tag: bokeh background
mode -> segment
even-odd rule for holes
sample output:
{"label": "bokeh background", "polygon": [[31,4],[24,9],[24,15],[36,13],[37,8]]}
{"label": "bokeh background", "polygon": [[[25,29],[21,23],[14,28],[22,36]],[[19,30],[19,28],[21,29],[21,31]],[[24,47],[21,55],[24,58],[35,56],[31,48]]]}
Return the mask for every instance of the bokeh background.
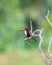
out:
{"label": "bokeh background", "polygon": [[43,50],[47,53],[48,44],[50,40],[52,33],[52,29],[45,18],[45,14],[46,15],[48,10],[50,10],[50,13],[49,18],[52,23],[52,0],[0,0],[0,65],[45,65],[44,61],[41,56],[38,49],[39,42],[39,38],[36,38],[37,41],[32,40],[34,39],[28,40],[26,41],[32,45],[34,46],[32,47],[24,42],[25,37],[24,33],[19,30],[26,28],[27,26],[29,29],[29,22],[30,20],[34,23],[33,28],[34,30],[38,28],[40,28],[38,29],[44,28],[43,37],[44,39]]}

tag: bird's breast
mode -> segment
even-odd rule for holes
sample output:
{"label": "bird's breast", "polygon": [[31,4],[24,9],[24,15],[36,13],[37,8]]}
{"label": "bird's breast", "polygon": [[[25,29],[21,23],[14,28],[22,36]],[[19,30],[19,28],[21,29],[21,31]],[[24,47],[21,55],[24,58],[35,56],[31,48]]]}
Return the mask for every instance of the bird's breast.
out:
{"label": "bird's breast", "polygon": [[27,37],[31,37],[31,33],[27,31]]}

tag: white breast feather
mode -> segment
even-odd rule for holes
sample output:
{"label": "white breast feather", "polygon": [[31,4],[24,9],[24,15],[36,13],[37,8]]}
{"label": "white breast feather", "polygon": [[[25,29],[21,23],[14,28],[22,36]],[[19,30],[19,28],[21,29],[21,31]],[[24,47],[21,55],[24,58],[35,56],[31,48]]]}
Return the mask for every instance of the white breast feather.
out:
{"label": "white breast feather", "polygon": [[26,36],[27,34],[26,30],[25,32],[24,30],[25,34]]}

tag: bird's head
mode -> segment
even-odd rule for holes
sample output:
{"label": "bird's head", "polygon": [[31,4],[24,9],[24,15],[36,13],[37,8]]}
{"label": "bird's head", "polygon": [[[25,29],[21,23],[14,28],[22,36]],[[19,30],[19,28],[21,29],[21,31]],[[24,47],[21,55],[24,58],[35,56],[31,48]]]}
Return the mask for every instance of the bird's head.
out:
{"label": "bird's head", "polygon": [[23,31],[25,34],[26,35],[27,35],[27,31],[31,31],[30,30],[29,28],[26,28],[19,31]]}

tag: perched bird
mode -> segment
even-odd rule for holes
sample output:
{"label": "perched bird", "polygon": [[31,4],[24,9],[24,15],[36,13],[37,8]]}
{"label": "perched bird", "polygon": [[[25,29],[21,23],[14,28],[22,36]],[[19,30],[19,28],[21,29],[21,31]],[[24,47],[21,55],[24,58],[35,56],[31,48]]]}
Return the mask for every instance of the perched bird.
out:
{"label": "perched bird", "polygon": [[28,38],[23,39],[26,40],[31,39],[31,38],[36,41],[37,41],[35,36],[34,36],[33,32],[32,28],[33,30],[32,23],[30,20],[30,28],[25,28],[19,31],[23,31],[27,37]]}
{"label": "perched bird", "polygon": [[20,31],[24,31],[24,32],[27,37],[31,37],[31,33],[29,28],[26,28],[23,30]]}

